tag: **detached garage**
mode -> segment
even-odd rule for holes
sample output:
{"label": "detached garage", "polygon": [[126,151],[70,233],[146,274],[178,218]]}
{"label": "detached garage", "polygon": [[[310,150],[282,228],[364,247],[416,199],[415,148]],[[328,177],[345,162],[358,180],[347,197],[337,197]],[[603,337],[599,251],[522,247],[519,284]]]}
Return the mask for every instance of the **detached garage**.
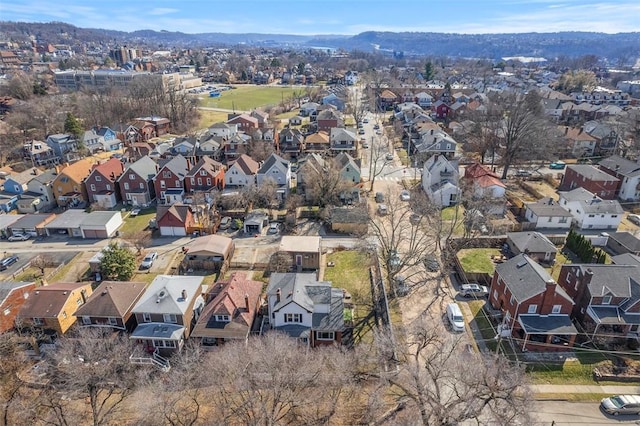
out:
{"label": "detached garage", "polygon": [[70,209],[58,215],[53,220],[44,226],[45,230],[48,236],[57,235],[67,235],[73,237],[82,237],[82,233],[80,227],[81,223],[90,215],[83,210],[77,209]]}
{"label": "detached garage", "polygon": [[187,236],[187,229],[192,227],[196,224],[194,218],[189,206],[182,204],[174,204],[171,206],[158,206],[156,215],[158,227],[162,236]]}
{"label": "detached garage", "polygon": [[81,223],[80,227],[84,239],[100,239],[109,238],[115,235],[116,231],[122,226],[123,222],[121,213],[118,211],[96,211],[89,214]]}

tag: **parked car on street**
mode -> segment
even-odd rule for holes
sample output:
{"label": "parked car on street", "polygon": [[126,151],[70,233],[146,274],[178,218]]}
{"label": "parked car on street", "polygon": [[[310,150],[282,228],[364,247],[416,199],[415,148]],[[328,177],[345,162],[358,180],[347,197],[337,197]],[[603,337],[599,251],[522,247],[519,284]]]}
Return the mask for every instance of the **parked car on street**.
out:
{"label": "parked car on street", "polygon": [[530,171],[522,169],[520,169],[516,171],[515,176],[518,177],[529,177],[533,174]]}
{"label": "parked car on street", "polygon": [[157,258],[158,256],[157,252],[152,252],[147,254],[140,265],[141,269],[150,269],[154,262]]}
{"label": "parked car on street", "polygon": [[627,217],[628,220],[634,224],[640,226],[640,215],[634,214],[629,214]]}
{"label": "parked car on street", "polygon": [[140,214],[140,208],[135,208],[131,210],[130,216],[134,217]]}
{"label": "parked car on street", "polygon": [[620,414],[640,414],[640,395],[617,395],[611,397],[605,398],[601,400],[601,408],[607,413],[616,416]]}
{"label": "parked car on street", "polygon": [[478,298],[479,297],[486,297],[488,294],[488,288],[475,283],[469,284],[462,284],[460,291],[460,295],[467,298],[474,297]]}
{"label": "parked car on street", "polygon": [[427,270],[431,272],[436,272],[440,269],[439,263],[437,257],[433,254],[428,254],[423,260],[423,262]]}
{"label": "parked car on street", "polygon": [[27,234],[15,233],[8,238],[9,241],[25,241],[29,239],[31,235]]}
{"label": "parked car on street", "polygon": [[411,198],[410,193],[408,190],[403,190],[400,194],[400,199],[403,201],[410,201]]}
{"label": "parked car on street", "polygon": [[6,257],[0,261],[0,271],[4,271],[5,270],[10,266],[15,263],[19,260],[18,256],[10,256]]}
{"label": "parked car on street", "polygon": [[556,169],[561,170],[565,168],[567,164],[562,161],[557,161],[555,162],[554,162],[549,165],[549,169]]}
{"label": "parked car on street", "polygon": [[395,158],[394,157],[392,153],[387,153],[389,154],[386,154],[385,158],[387,161],[391,161]]}
{"label": "parked car on street", "polygon": [[384,201],[384,194],[381,192],[376,192],[375,197],[375,201],[378,203],[383,203]]}
{"label": "parked car on street", "polygon": [[377,209],[378,215],[382,215],[381,216],[389,214],[388,213],[388,207],[384,204],[379,204]]}
{"label": "parked car on street", "polygon": [[280,227],[279,223],[271,223],[267,231],[268,234],[276,234],[279,232],[280,228]]}
{"label": "parked car on street", "polygon": [[222,218],[219,227],[219,229],[224,230],[229,229],[231,225],[232,221],[232,218],[228,216]]}

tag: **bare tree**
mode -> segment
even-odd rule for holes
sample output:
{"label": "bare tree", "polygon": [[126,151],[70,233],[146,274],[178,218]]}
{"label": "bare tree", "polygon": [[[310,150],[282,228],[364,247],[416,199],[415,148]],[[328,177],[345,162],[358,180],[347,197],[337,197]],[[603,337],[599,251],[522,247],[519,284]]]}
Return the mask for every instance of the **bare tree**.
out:
{"label": "bare tree", "polygon": [[[62,406],[52,406],[51,410],[58,410],[61,415],[69,417],[79,410],[84,414],[84,406],[77,401],[87,400],[89,405],[89,419],[94,426],[102,425],[121,420],[128,400],[133,395],[137,385],[138,373],[142,374],[140,366],[130,363],[129,357],[134,351],[134,346],[126,335],[113,335],[108,329],[80,329],[75,336],[66,336],[58,340],[57,347],[47,359],[47,368],[50,379],[48,392],[56,394],[59,401],[62,395],[75,403]],[[49,401],[55,401],[57,397],[50,397]]]}
{"label": "bare tree", "polygon": [[51,255],[45,254],[41,254],[36,257],[32,259],[30,263],[32,267],[39,269],[41,276],[45,276],[45,268],[51,267],[55,265],[54,260]]}
{"label": "bare tree", "polygon": [[148,246],[151,242],[152,236],[152,231],[148,229],[142,229],[144,230],[139,230],[123,238],[123,239],[131,244],[135,247],[137,251],[137,255],[141,254],[143,249]]}
{"label": "bare tree", "polygon": [[305,194],[308,201],[323,208],[330,205],[334,205],[338,204],[341,193],[353,187],[353,183],[345,179],[341,172],[342,168],[338,161],[333,157],[323,159],[317,163],[312,156],[303,164],[299,173],[301,180],[299,183],[304,183]]}
{"label": "bare tree", "polygon": [[246,154],[256,161],[259,162],[266,160],[271,154],[275,152],[274,147],[272,142],[260,140],[252,140],[246,145]]}
{"label": "bare tree", "polygon": [[368,153],[369,158],[364,158],[364,164],[366,164],[368,159],[369,169],[370,191],[373,191],[375,181],[382,173],[386,164],[385,158],[388,153],[388,141],[384,135],[382,138],[382,143],[375,143],[372,137],[371,147]]}
{"label": "bare tree", "polygon": [[389,333],[383,331],[376,334],[375,343],[382,363],[394,362],[398,369],[381,375],[388,383],[391,393],[396,399],[407,401],[406,409],[417,414],[413,419],[419,419],[422,425],[452,425],[471,420],[481,423],[502,425],[517,424],[531,424],[530,409],[532,402],[532,394],[527,384],[524,367],[511,365],[504,357],[471,352],[461,337],[453,337],[443,329],[441,318],[430,318],[424,317],[408,329],[406,335],[406,345],[396,346]]}
{"label": "bare tree", "polygon": [[282,252],[278,251],[278,252],[272,254],[270,258],[269,265],[269,271],[279,273],[289,272],[293,269],[293,265],[294,265],[292,256],[286,252]]}
{"label": "bare tree", "polygon": [[0,401],[2,425],[20,424],[25,421],[25,416],[28,412],[26,402],[30,399],[29,391],[24,380],[19,377],[20,373],[29,367],[30,362],[26,359],[24,348],[21,345],[21,338],[12,332],[7,332],[0,335],[0,358],[3,360],[0,363]]}

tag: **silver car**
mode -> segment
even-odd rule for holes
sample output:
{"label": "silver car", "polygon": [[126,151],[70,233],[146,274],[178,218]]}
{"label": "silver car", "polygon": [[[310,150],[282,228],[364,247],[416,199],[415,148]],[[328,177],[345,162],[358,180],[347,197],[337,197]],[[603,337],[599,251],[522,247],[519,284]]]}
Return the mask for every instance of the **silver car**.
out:
{"label": "silver car", "polygon": [[156,260],[158,256],[157,252],[152,252],[147,254],[145,258],[143,260],[140,266],[143,269],[148,269],[152,266],[154,261]]}
{"label": "silver car", "polygon": [[601,399],[601,408],[607,413],[616,416],[620,414],[640,414],[640,395],[617,395],[612,397]]}

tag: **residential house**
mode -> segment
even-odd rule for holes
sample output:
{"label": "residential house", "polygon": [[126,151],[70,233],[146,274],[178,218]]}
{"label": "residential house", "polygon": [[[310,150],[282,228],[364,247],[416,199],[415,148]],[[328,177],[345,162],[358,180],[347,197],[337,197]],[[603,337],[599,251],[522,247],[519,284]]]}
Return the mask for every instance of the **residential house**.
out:
{"label": "residential house", "polygon": [[286,160],[273,152],[263,163],[256,174],[256,180],[258,187],[269,181],[273,181],[276,185],[277,200],[282,203],[287,196],[290,188],[292,172],[290,162]]}
{"label": "residential house", "polygon": [[89,239],[103,239],[110,238],[116,235],[117,230],[123,225],[122,215],[120,211],[91,211],[88,215],[80,224],[80,229],[82,238]]}
{"label": "residential house", "polygon": [[499,335],[511,336],[522,350],[535,351],[566,351],[573,346],[578,331],[573,324],[570,315],[574,306],[574,302],[564,288],[557,284],[543,267],[525,254],[520,254],[496,266],[490,289],[489,302],[494,309],[500,309],[504,318],[498,329]]}
{"label": "residential house", "polygon": [[56,156],[65,161],[71,161],[75,159],[77,155],[76,152],[78,148],[78,141],[72,134],[55,134],[48,136],[45,142],[53,151]]}
{"label": "residential house", "polygon": [[435,112],[436,118],[443,120],[448,118],[451,113],[451,108],[443,101],[441,100],[437,100],[433,105],[433,109]]}
{"label": "residential house", "polygon": [[52,148],[48,146],[45,142],[32,140],[23,145],[23,158],[27,163],[31,162],[31,165],[40,167],[41,166],[48,167],[57,164],[61,162],[61,157],[56,154]]}
{"label": "residential house", "polygon": [[[615,130],[608,124],[597,121],[586,121],[583,126],[584,131],[594,138],[596,139],[596,146],[595,153],[596,155],[605,156],[614,154],[618,145],[620,138]],[[594,109],[599,109],[599,106]]]}
{"label": "residential house", "polygon": [[626,253],[636,255],[640,255],[640,239],[630,232],[623,231],[621,232],[606,233],[608,234],[606,246],[613,254],[618,255]]}
{"label": "residential house", "polygon": [[3,333],[14,328],[16,316],[24,303],[35,289],[36,286],[34,281],[25,282],[21,281],[0,281],[0,312],[3,312],[0,316],[0,333]]}
{"label": "residential house", "polygon": [[229,266],[235,250],[235,243],[231,238],[214,234],[197,237],[193,240],[186,249],[186,255],[183,264],[184,269],[203,270],[216,272],[225,271]]}
{"label": "residential house", "polygon": [[524,217],[528,223],[533,224],[533,229],[541,230],[544,229],[551,229],[568,232],[571,226],[573,216],[567,210],[562,207],[552,198],[547,198],[533,202],[528,202],[524,204]]}
{"label": "residential house", "polygon": [[609,174],[592,165],[571,165],[567,165],[560,185],[558,191],[570,191],[576,188],[580,187],[596,195],[604,200],[611,200],[616,198],[616,195],[619,191],[620,179]]}
{"label": "residential house", "polygon": [[129,162],[134,162],[143,157],[151,154],[154,150],[156,146],[146,142],[135,142],[126,148],[124,156]]}
{"label": "residential house", "polygon": [[342,116],[339,112],[329,108],[321,111],[317,115],[316,119],[317,127],[317,131],[323,131],[330,132],[332,128],[344,127]]}
{"label": "residential house", "polygon": [[144,349],[150,353],[156,351],[162,356],[170,355],[181,350],[193,327],[204,307],[204,299],[202,295],[202,284],[204,277],[192,276],[178,276],[158,275],[152,282],[130,312],[135,316],[137,326],[129,338],[143,345]]}
{"label": "residential house", "polygon": [[58,174],[53,183],[54,191],[54,196],[58,205],[62,207],[79,207],[86,206],[89,202],[84,181],[90,175],[94,163],[91,159],[86,158],[65,167],[60,166],[56,166],[56,170]]}
{"label": "residential house", "polygon": [[137,325],[132,310],[135,305],[144,293],[146,288],[146,284],[141,282],[103,281],[95,290],[82,306],[77,309],[74,314],[79,320],[78,325],[85,327],[104,327],[132,332]]}
{"label": "residential house", "polygon": [[346,152],[355,155],[357,147],[357,139],[356,135],[354,131],[341,128],[335,127],[330,129],[330,150],[334,155],[340,152]]}
{"label": "residential house", "polygon": [[190,168],[188,161],[182,155],[178,155],[160,166],[158,171],[154,179],[154,186],[156,197],[164,204],[169,205],[178,202],[182,202],[184,198],[184,180]]}
{"label": "residential house", "polygon": [[411,152],[415,157],[418,165],[420,164],[431,156],[437,154],[442,155],[451,160],[455,157],[457,146],[457,142],[446,133],[439,128],[437,124],[430,122],[426,122],[421,124],[416,125],[418,129],[418,138],[411,138]]}
{"label": "residential house", "polygon": [[234,162],[230,164],[226,173],[225,174],[225,186],[243,187],[256,184],[256,175],[261,165],[246,154],[241,154]]}
{"label": "residential house", "polygon": [[305,138],[303,134],[299,129],[285,128],[279,134],[278,140],[279,150],[282,155],[293,159],[297,158],[304,149]]}
{"label": "residential house", "polygon": [[246,133],[250,133],[254,130],[259,128],[259,121],[254,117],[248,114],[245,113],[241,114],[230,114],[229,118],[226,122],[226,124],[233,125],[237,125],[238,130],[242,131]]}
{"label": "residential house", "polygon": [[35,213],[41,211],[49,211],[56,206],[53,183],[57,175],[54,169],[50,169],[43,172],[36,168],[29,169],[31,178],[27,184],[27,191],[21,194],[17,202],[18,213]]}
{"label": "residential house", "polygon": [[280,245],[278,251],[289,254],[291,258],[291,263],[295,271],[300,272],[304,270],[319,270],[323,257],[321,250],[321,237],[317,236],[288,236],[284,235],[281,239]]}
{"label": "residential house", "polygon": [[356,160],[352,156],[345,152],[340,152],[334,159],[336,165],[343,181],[348,182],[351,186],[350,188],[340,193],[339,198],[344,202],[348,203],[359,202],[360,200],[360,185],[361,175],[360,160]]}
{"label": "residential house", "polygon": [[615,155],[613,155],[600,161],[598,164],[601,170],[620,180],[619,189],[615,196],[624,201],[636,201],[640,200],[640,163]]}
{"label": "residential house", "polygon": [[269,124],[269,115],[267,112],[260,110],[252,110],[250,114],[250,116],[256,119],[258,123],[258,128],[261,129],[265,129]]}
{"label": "residential house", "polygon": [[579,322],[587,333],[606,341],[615,341],[616,336],[626,340],[629,334],[637,335],[640,331],[640,269],[639,265],[566,264],[561,267],[558,282],[574,301],[573,317]]}
{"label": "residential house", "polygon": [[563,191],[559,192],[559,204],[573,215],[573,224],[580,229],[617,229],[623,217],[624,211],[618,201],[614,200],[604,200],[583,188],[578,188],[565,192]]}
{"label": "residential house", "polygon": [[87,191],[88,201],[99,205],[103,208],[109,209],[114,208],[121,198],[117,182],[124,170],[124,165],[118,158],[112,158],[104,162],[94,165],[89,175],[84,181],[85,187]]}
{"label": "residential house", "polygon": [[307,135],[305,139],[305,153],[321,153],[328,152],[331,145],[329,134],[327,131],[318,131],[318,132]]}
{"label": "residential house", "polygon": [[302,116],[298,115],[291,117],[288,121],[291,126],[301,126],[304,120]]}
{"label": "residential house", "polygon": [[196,151],[196,147],[198,143],[196,138],[192,137],[181,137],[175,139],[172,146],[169,151],[171,156],[181,155],[193,163],[195,162]]}
{"label": "residential house", "polygon": [[461,191],[458,186],[459,180],[458,163],[449,161],[444,155],[434,154],[424,164],[422,176],[422,187],[430,201],[434,204],[443,207],[448,207],[457,204],[461,195]]}
{"label": "residential house", "polygon": [[[170,133],[170,120],[166,118],[162,117],[154,116],[149,116],[145,117],[140,117],[135,119],[134,123],[139,124],[144,123],[140,129],[143,129],[150,125],[152,126],[152,137],[159,137],[164,135]],[[146,135],[150,135],[145,128],[144,132]],[[148,138],[144,140],[148,140]]]}
{"label": "residential house", "polygon": [[4,192],[17,195],[22,194],[28,191],[28,182],[35,176],[34,172],[35,168],[33,169],[28,169],[22,172],[9,174],[8,176],[4,177],[4,183],[3,188]]}
{"label": "residential house", "polygon": [[105,152],[116,151],[122,149],[122,141],[118,140],[115,132],[107,127],[95,127],[86,131],[85,131],[82,139],[84,145],[90,153],[94,153],[98,151],[107,151]]}
{"label": "residential house", "polygon": [[17,204],[19,199],[19,195],[17,194],[9,193],[4,191],[0,191],[0,214],[9,212],[17,208]]}
{"label": "residential house", "polygon": [[527,254],[529,258],[540,264],[550,265],[554,264],[557,252],[556,246],[544,235],[538,232],[528,232],[511,232],[507,233],[507,238],[506,242],[512,254],[517,255],[522,253]]}
{"label": "residential house", "polygon": [[227,163],[231,162],[237,158],[241,155],[247,153],[247,147],[251,139],[251,137],[244,133],[238,133],[228,139],[222,141],[222,154],[223,160]]}
{"label": "residential house", "polygon": [[570,155],[576,158],[591,157],[594,155],[596,146],[596,139],[584,131],[582,127],[578,128],[566,126],[560,128],[563,135],[562,137],[566,144],[566,149],[563,155]]}
{"label": "residential house", "polygon": [[208,301],[196,323],[191,334],[191,338],[198,338],[204,348],[221,345],[225,342],[234,341],[247,341],[260,306],[263,282],[248,279],[244,272],[234,272],[228,279],[219,281],[212,285],[207,294]]}
{"label": "residential house", "polygon": [[190,207],[190,206],[179,203],[175,203],[169,206],[165,205],[160,205],[157,207],[156,218],[156,222],[162,236],[186,236],[190,229],[196,225],[195,219]]}
{"label": "residential house", "polygon": [[76,321],[75,311],[86,302],[87,298],[93,293],[91,283],[81,282],[79,283],[57,283],[39,287],[31,293],[20,309],[16,317],[16,327],[21,328],[31,328],[40,330],[47,334],[64,334]]}
{"label": "residential house", "polygon": [[218,160],[222,158],[222,139],[215,137],[209,137],[201,139],[197,146],[196,151],[196,158],[199,159],[203,157],[203,156],[207,156],[215,160]]}
{"label": "residential house", "polygon": [[429,94],[425,92],[419,92],[419,93],[415,95],[415,102],[422,108],[430,109],[433,103],[433,97]]}
{"label": "residential house", "polygon": [[123,201],[134,206],[147,206],[156,198],[154,180],[159,168],[156,162],[148,156],[144,156],[133,163],[129,164],[120,176],[117,181]]}
{"label": "residential house", "polygon": [[306,102],[301,105],[300,110],[300,115],[303,117],[311,117],[311,121],[315,121],[315,118],[317,114],[319,106],[321,106],[317,103],[313,102]]}
{"label": "residential house", "polygon": [[238,124],[232,124],[221,122],[209,126],[208,131],[211,136],[229,139],[238,133]]}
{"label": "residential house", "polygon": [[333,288],[330,282],[318,281],[314,273],[273,273],[270,277],[267,289],[267,298],[269,321],[272,329],[283,332],[308,344],[312,347],[325,345],[340,344],[344,327],[344,314],[343,289]]}
{"label": "residential house", "polygon": [[190,169],[185,178],[185,185],[187,193],[202,192],[208,192],[214,189],[223,190],[225,185],[225,167],[220,163],[206,156],[204,156]]}
{"label": "residential house", "polygon": [[322,105],[331,105],[335,107],[339,111],[343,111],[346,105],[345,101],[338,97],[335,93],[332,93],[328,95],[323,97],[321,101]]}
{"label": "residential house", "polygon": [[350,86],[355,85],[358,81],[358,73],[355,71],[348,70],[345,74],[344,78],[345,84]]}
{"label": "residential house", "polygon": [[473,198],[486,200],[487,205],[483,206],[483,210],[492,215],[503,216],[506,206],[506,185],[500,179],[498,175],[490,170],[485,166],[479,163],[474,163],[466,168],[464,178]]}
{"label": "residential house", "polygon": [[388,89],[384,89],[378,96],[378,106],[380,110],[388,110],[394,107],[397,102],[398,104],[399,98],[395,93]]}

